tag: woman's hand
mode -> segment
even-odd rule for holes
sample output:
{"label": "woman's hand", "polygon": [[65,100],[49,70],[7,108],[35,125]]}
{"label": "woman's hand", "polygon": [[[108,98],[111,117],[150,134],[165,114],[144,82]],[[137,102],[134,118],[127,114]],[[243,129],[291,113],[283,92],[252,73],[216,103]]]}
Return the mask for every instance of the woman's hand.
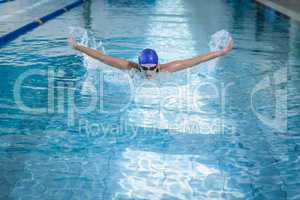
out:
{"label": "woman's hand", "polygon": [[233,42],[234,41],[230,40],[227,45],[226,45],[222,51],[223,54],[227,54],[230,50],[231,52],[231,50],[233,47]]}
{"label": "woman's hand", "polygon": [[78,43],[77,43],[75,38],[73,37],[69,37],[68,39],[69,45],[75,49],[78,47]]}

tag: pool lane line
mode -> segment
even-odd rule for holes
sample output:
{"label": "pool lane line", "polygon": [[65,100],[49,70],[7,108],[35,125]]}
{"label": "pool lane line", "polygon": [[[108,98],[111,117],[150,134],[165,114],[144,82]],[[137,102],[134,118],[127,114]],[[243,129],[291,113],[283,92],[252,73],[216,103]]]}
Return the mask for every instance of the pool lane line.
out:
{"label": "pool lane line", "polygon": [[0,0],[0,4],[3,3],[10,2],[11,1],[15,1],[13,0]]}
{"label": "pool lane line", "polygon": [[4,35],[0,37],[0,48],[2,47],[11,41],[15,40],[17,38],[22,35],[26,34],[27,32],[31,31],[36,28],[42,25],[48,21],[53,19],[76,7],[89,0],[78,0],[64,7],[46,15],[27,24],[19,28]]}

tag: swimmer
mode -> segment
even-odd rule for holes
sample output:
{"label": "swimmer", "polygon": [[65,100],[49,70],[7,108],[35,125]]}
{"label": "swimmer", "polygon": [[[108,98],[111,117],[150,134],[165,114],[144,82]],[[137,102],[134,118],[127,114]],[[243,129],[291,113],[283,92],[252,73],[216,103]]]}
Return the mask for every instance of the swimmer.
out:
{"label": "swimmer", "polygon": [[86,54],[87,55],[104,63],[113,67],[123,70],[129,70],[134,69],[139,72],[143,74],[147,79],[153,78],[160,72],[174,72],[188,68],[192,67],[200,63],[222,56],[226,54],[231,50],[233,46],[233,42],[229,41],[225,48],[219,51],[214,51],[204,54],[196,56],[192,58],[181,60],[177,60],[163,64],[159,64],[158,60],[158,56],[155,50],[151,49],[143,49],[138,58],[138,63],[119,58],[106,55],[101,52],[91,48],[86,47],[77,43],[74,37],[69,37],[69,44],[75,49]]}

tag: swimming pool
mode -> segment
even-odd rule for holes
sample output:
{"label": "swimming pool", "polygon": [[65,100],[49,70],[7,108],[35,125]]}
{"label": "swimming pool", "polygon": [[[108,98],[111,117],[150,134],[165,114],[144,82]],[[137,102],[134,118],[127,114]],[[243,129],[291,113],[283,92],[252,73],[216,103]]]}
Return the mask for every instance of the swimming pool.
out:
{"label": "swimming pool", "polygon": [[[258,199],[295,200],[300,198],[300,159],[299,103],[300,79],[300,30],[298,24],[252,1],[224,0],[201,1],[165,0],[124,1],[108,0],[93,0],[49,22],[0,49],[0,72],[1,76],[0,95],[0,199],[154,199]],[[231,53],[214,63],[203,64],[195,68],[149,81],[136,79],[78,54],[67,45],[66,39],[70,31],[69,27],[75,27],[75,34],[84,35],[86,29],[91,45],[95,45],[91,38],[96,40],[108,54],[136,61],[138,53],[145,47],[151,47],[157,50],[161,63],[186,58],[209,51],[208,44],[211,34],[223,28],[231,32],[235,42],[235,48]],[[0,34],[5,33],[72,1],[47,1],[26,0],[9,2],[0,6]]]}

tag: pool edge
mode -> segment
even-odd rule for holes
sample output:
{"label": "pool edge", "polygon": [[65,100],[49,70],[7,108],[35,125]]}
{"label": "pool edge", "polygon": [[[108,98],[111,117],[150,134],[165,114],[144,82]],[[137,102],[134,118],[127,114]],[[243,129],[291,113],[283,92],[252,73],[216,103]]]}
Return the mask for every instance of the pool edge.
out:
{"label": "pool edge", "polygon": [[[259,3],[260,3],[285,15],[294,20],[298,22],[300,22],[300,14],[293,10],[288,8],[287,6],[281,4],[274,1],[268,0],[254,0],[257,1]],[[300,2],[299,3],[300,5]]]}

